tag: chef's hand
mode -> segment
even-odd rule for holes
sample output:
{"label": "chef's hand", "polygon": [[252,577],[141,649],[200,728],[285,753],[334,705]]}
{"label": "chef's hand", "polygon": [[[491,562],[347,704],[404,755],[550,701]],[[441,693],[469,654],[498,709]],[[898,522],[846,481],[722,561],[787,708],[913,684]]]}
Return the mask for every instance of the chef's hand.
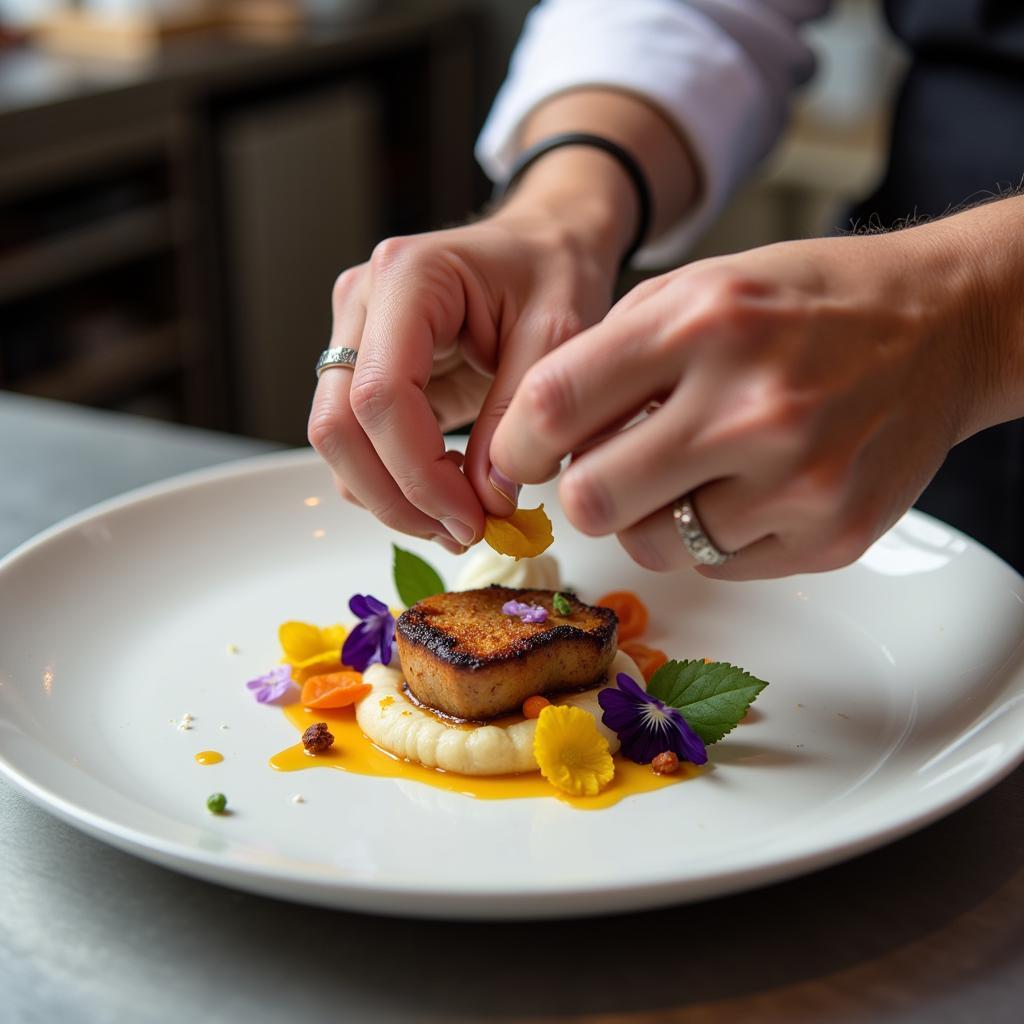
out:
{"label": "chef's hand", "polygon": [[[544,200],[528,194],[515,196],[494,215],[465,227],[385,241],[376,248],[369,262],[343,273],[334,286],[332,346],[349,346],[359,350],[355,370],[326,369],[317,386],[309,423],[309,440],[332,468],[339,491],[397,530],[439,540],[453,551],[482,538],[485,512],[506,516],[515,508],[516,490],[510,481],[494,476],[488,455],[491,436],[524,373],[541,357],[602,316],[610,306],[617,265],[625,246],[615,225],[598,217],[567,219],[574,197]],[[446,452],[442,432],[475,419],[464,463]],[[615,167],[601,166],[611,174],[621,174]]]}
{"label": "chef's hand", "polygon": [[[1024,414],[1024,305],[1017,286],[1024,263],[1024,200],[1016,199],[900,233],[784,243],[691,265],[644,283],[621,300],[604,320],[546,357],[527,373],[492,439],[491,458],[500,471],[520,484],[545,480],[567,454],[575,454],[558,487],[568,520],[587,535],[616,534],[634,561],[663,572],[693,564],[677,533],[670,509],[677,498],[690,493],[704,531],[721,551],[736,553],[721,567],[699,569],[711,578],[738,580],[833,569],[853,561],[912,504],[954,444],[987,425]],[[621,430],[623,423],[648,410],[642,421]]]}
{"label": "chef's hand", "polygon": [[[462,228],[384,241],[366,264],[343,273],[334,287],[332,345],[359,349],[356,369],[328,368],[319,381],[309,421],[309,441],[332,467],[340,493],[367,508],[390,527],[459,549],[482,537],[485,513],[508,515],[515,507],[516,487],[491,471],[490,439],[523,374],[540,358],[608,312],[619,264],[637,230],[639,209],[634,184],[617,160],[598,149],[574,145],[549,151],[525,172],[509,199],[491,216]],[[683,145],[662,114],[634,97],[608,90],[584,89],[553,98],[534,112],[519,139],[523,147],[568,130],[593,131],[620,141],[647,171],[654,200],[653,237],[676,218],[694,197],[696,176]],[[475,420],[463,467],[458,456],[446,455],[441,430]]]}
{"label": "chef's hand", "polygon": [[[510,481],[492,477],[488,453],[491,435],[524,372],[537,360],[602,315],[610,305],[614,272],[545,220],[508,210],[474,225],[415,237],[390,239],[378,246],[369,262],[345,272],[334,285],[332,345],[358,348],[357,367],[325,370],[318,383],[309,422],[309,441],[332,468],[339,491],[396,530],[442,541],[452,551],[482,538],[485,511],[505,516],[515,508],[516,490]],[[458,457],[446,456],[442,431],[470,422],[476,417],[463,468]]]}

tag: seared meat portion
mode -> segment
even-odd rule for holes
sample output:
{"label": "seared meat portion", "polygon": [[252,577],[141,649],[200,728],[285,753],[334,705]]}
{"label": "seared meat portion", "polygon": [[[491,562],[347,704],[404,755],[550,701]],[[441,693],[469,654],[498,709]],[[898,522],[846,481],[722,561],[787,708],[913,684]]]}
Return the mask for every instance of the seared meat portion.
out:
{"label": "seared meat portion", "polygon": [[[583,604],[570,594],[571,614],[555,614],[552,605],[553,591],[517,589],[494,585],[485,589],[439,594],[421,601],[398,617],[397,642],[402,668],[409,690],[418,701],[456,718],[478,721],[517,711],[530,695],[585,688],[603,681],[617,646],[617,618],[612,610]],[[549,614],[544,623],[523,622],[518,616],[504,614],[500,608],[510,600],[543,607]]]}

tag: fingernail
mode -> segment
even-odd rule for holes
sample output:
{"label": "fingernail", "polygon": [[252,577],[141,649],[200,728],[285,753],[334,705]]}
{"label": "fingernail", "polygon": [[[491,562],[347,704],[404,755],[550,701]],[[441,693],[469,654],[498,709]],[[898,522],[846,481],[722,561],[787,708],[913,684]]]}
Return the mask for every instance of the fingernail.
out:
{"label": "fingernail", "polygon": [[489,472],[488,480],[492,487],[504,498],[511,503],[514,510],[517,506],[520,486],[515,483],[493,465]]}
{"label": "fingernail", "polygon": [[453,517],[442,517],[440,521],[456,541],[463,546],[467,546],[473,543],[475,539],[475,532],[471,526]]}
{"label": "fingernail", "polygon": [[450,553],[454,555],[460,555],[464,553],[467,548],[463,545],[458,543],[451,539],[449,535],[435,534],[432,539]]}

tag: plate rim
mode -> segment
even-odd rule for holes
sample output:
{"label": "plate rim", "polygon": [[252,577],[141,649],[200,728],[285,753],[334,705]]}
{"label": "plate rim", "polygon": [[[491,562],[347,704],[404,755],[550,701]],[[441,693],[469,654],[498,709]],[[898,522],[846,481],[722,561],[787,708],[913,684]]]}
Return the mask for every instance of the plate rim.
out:
{"label": "plate rim", "polygon": [[[730,854],[722,867],[683,878],[658,877],[621,884],[585,883],[578,887],[542,886],[451,888],[434,887],[427,891],[414,882],[406,886],[386,878],[344,878],[311,867],[283,869],[273,865],[242,863],[132,826],[81,805],[32,778],[0,750],[0,774],[21,794],[39,807],[90,836],[147,860],[195,877],[249,891],[302,902],[394,916],[456,919],[501,920],[591,916],[694,901],[772,884],[845,861],[917,831],[958,810],[1005,779],[1024,761],[1024,730],[999,758],[977,777],[908,814],[894,817],[890,811],[877,827],[841,832],[833,842],[802,847],[760,862]],[[0,585],[9,567],[59,537],[98,518],[158,499],[162,496],[265,471],[316,464],[320,459],[311,449],[298,448],[253,455],[194,469],[114,495],[64,518],[24,541],[0,559]],[[911,508],[906,515],[934,522],[967,541],[978,553],[995,561],[1022,586],[1024,577],[978,541],[926,513]]]}

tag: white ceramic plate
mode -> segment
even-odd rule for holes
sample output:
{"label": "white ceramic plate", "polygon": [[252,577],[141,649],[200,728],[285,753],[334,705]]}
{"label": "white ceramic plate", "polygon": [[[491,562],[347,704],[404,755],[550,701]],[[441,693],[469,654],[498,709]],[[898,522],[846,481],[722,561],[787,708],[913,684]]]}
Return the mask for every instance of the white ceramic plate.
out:
{"label": "white ceramic plate", "polygon": [[[654,612],[649,641],[679,656],[710,656],[742,665],[771,683],[757,703],[759,714],[712,749],[713,768],[702,777],[598,811],[577,811],[553,799],[481,801],[419,784],[320,770],[283,774],[269,768],[267,757],[297,739],[279,710],[255,704],[242,683],[276,663],[276,625],[289,617],[325,623],[344,617],[351,592],[371,592],[392,599],[389,531],[334,497],[322,465],[309,453],[285,453],[189,475],[104,504],[49,531],[0,562],[0,768],[23,792],[60,817],[121,848],[203,878],[279,897],[392,914],[487,918],[587,914],[653,906],[734,891],[807,871],[884,843],[960,806],[1011,771],[1024,751],[1024,580],[978,544],[929,518],[912,512],[854,566],[837,573],[742,585],[710,583],[691,573],[662,577],[635,568],[614,542],[580,537],[561,518],[552,486],[533,489],[554,515],[557,554],[566,579],[586,598],[626,586],[639,591]],[[453,581],[459,562],[434,546],[408,541]],[[215,789],[228,794],[234,815],[216,819],[205,811],[205,797]],[[223,764],[200,768],[192,755],[205,747],[224,752]],[[179,732],[172,723],[187,712],[196,717],[192,731]]]}

